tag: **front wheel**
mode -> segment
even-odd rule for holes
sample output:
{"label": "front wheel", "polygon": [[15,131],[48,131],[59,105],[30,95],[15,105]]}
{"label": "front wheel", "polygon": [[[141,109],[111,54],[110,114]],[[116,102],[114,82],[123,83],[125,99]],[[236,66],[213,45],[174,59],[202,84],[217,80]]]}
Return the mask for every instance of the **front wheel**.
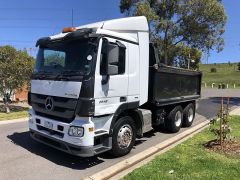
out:
{"label": "front wheel", "polygon": [[111,154],[117,157],[122,156],[128,154],[131,150],[135,143],[136,135],[136,127],[134,122],[132,118],[128,116],[127,116],[119,119],[116,123],[113,130],[112,143],[112,147]]}

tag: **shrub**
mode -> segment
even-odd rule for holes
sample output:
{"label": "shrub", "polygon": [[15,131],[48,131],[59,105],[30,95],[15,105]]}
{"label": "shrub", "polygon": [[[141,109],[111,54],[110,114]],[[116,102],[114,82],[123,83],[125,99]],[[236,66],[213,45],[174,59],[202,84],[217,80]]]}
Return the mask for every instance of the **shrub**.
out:
{"label": "shrub", "polygon": [[238,66],[238,71],[240,71],[240,61],[237,66]]}
{"label": "shrub", "polygon": [[218,70],[214,67],[213,66],[210,70],[211,73],[216,73],[217,71]]}

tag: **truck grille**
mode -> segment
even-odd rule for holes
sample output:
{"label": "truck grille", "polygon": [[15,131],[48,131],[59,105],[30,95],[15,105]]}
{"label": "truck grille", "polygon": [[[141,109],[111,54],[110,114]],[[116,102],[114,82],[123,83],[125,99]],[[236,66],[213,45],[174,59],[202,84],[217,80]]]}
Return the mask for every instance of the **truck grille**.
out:
{"label": "truck grille", "polygon": [[[31,101],[32,107],[36,113],[37,115],[53,119],[57,121],[65,122],[70,123],[75,117],[75,111],[77,103],[77,99],[73,99],[69,98],[52,96],[37,94],[31,94]],[[45,105],[46,104],[46,100],[47,98],[51,98],[52,100],[52,104],[53,108],[50,110],[47,109]]]}

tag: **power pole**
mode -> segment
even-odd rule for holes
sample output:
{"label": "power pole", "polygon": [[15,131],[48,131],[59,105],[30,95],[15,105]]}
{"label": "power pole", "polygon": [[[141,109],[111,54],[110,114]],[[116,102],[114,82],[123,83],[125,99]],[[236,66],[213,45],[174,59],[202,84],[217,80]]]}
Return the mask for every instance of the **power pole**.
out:
{"label": "power pole", "polygon": [[208,63],[209,53],[209,49],[208,47],[207,56],[207,65]]}

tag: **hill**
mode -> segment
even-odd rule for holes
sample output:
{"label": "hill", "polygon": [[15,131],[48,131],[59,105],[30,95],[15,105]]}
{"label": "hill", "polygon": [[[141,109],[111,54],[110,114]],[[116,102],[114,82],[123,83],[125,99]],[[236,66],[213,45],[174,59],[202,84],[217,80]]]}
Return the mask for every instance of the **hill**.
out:
{"label": "hill", "polygon": [[[222,83],[227,84],[229,84],[229,88],[233,88],[234,83],[239,89],[240,85],[240,71],[238,71],[237,63],[233,63],[229,64],[227,63],[223,63],[221,64],[200,64],[200,69],[203,73],[203,76],[202,83],[207,83],[207,87],[211,87],[212,83],[214,83],[217,85]],[[211,72],[211,68],[216,68],[216,71],[218,72]]]}

